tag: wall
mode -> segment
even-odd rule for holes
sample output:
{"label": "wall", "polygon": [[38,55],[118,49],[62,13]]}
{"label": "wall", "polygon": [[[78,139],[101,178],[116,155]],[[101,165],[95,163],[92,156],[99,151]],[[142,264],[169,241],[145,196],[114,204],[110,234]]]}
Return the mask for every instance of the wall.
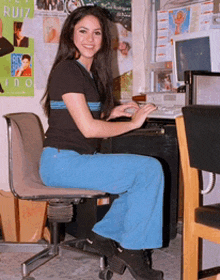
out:
{"label": "wall", "polygon": [[141,92],[150,90],[149,85],[149,76],[150,74],[146,68],[146,66],[150,61],[151,34],[152,30],[150,27],[151,17],[150,9],[151,5],[151,0],[136,0],[132,2],[132,20],[133,40],[133,95],[137,95]]}
{"label": "wall", "polygon": [[[158,9],[164,5],[168,0],[136,0],[132,2],[132,30],[136,32],[132,33],[133,42],[133,96],[138,95],[142,92],[147,92],[152,91],[151,84],[151,71],[153,67],[158,67],[151,63],[154,59],[154,51],[155,51],[152,47],[154,39],[156,32],[155,30],[156,26],[156,15],[152,10],[153,8],[152,3],[155,3],[155,8]],[[152,25],[152,22],[155,22],[155,25]],[[154,18],[151,17],[154,16]]]}

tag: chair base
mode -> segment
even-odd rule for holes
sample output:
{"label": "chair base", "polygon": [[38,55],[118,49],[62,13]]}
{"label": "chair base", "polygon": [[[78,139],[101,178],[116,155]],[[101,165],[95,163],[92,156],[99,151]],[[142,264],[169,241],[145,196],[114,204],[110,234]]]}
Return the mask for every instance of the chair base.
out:
{"label": "chair base", "polygon": [[23,243],[5,242],[0,242],[0,251],[1,253],[12,252],[34,253],[38,253],[42,250],[46,249],[48,246],[48,244],[46,243],[42,244],[38,243]]}
{"label": "chair base", "polygon": [[21,264],[22,280],[34,280],[35,278],[30,276],[31,272],[32,272],[39,267],[55,257],[63,254],[67,250],[71,250],[76,252],[85,254],[89,255],[93,257],[100,258],[100,266],[99,279],[109,280],[113,277],[113,272],[111,272],[106,264],[106,256],[101,256],[95,251],[85,245],[86,244],[85,239],[74,239],[72,240],[65,241],[56,245],[50,244],[28,243],[16,243],[4,242],[0,243],[0,252],[21,252],[28,253],[26,252],[36,253],[36,254]]}
{"label": "chair base", "polygon": [[74,240],[65,241],[59,244],[59,250],[61,254],[66,250],[73,250],[76,252],[83,253],[88,255],[92,257],[100,258],[100,264],[99,279],[108,280],[109,280],[113,277],[113,273],[109,268],[107,264],[107,260],[105,256],[101,256],[97,251],[86,245],[87,244],[86,239],[72,239]]}

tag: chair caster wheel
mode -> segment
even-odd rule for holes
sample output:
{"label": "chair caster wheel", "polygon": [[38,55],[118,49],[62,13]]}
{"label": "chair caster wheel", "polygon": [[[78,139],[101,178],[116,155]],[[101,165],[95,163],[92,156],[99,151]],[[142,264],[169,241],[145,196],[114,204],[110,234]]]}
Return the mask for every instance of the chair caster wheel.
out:
{"label": "chair caster wheel", "polygon": [[85,246],[85,241],[78,241],[80,242],[76,242],[75,245],[76,248],[79,249],[83,250]]}
{"label": "chair caster wheel", "polygon": [[107,268],[99,272],[99,278],[105,280],[110,280],[112,278],[113,274],[114,273]]}
{"label": "chair caster wheel", "polygon": [[21,279],[24,280],[35,280],[35,278],[33,277],[27,276],[25,276]]}

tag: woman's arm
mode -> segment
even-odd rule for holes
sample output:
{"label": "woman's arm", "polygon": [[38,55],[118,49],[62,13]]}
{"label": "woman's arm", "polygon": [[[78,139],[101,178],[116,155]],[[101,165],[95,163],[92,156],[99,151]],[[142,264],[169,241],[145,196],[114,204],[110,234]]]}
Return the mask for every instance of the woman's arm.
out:
{"label": "woman's arm", "polygon": [[113,137],[130,131],[141,127],[145,120],[148,114],[156,108],[152,105],[147,105],[138,110],[132,117],[131,121],[125,122],[106,122],[108,121],[94,119],[88,107],[84,94],[76,93],[67,93],[62,96],[63,100],[66,105],[69,112],[77,126],[83,135],[87,138],[102,138]]}

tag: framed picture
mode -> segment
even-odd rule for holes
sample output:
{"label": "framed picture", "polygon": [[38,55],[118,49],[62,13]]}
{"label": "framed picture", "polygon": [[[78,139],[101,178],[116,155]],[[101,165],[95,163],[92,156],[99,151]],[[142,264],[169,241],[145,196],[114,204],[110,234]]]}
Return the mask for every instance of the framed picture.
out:
{"label": "framed picture", "polygon": [[169,92],[173,91],[172,73],[172,71],[170,70],[165,70],[161,71],[155,72],[155,91],[158,92]]}

